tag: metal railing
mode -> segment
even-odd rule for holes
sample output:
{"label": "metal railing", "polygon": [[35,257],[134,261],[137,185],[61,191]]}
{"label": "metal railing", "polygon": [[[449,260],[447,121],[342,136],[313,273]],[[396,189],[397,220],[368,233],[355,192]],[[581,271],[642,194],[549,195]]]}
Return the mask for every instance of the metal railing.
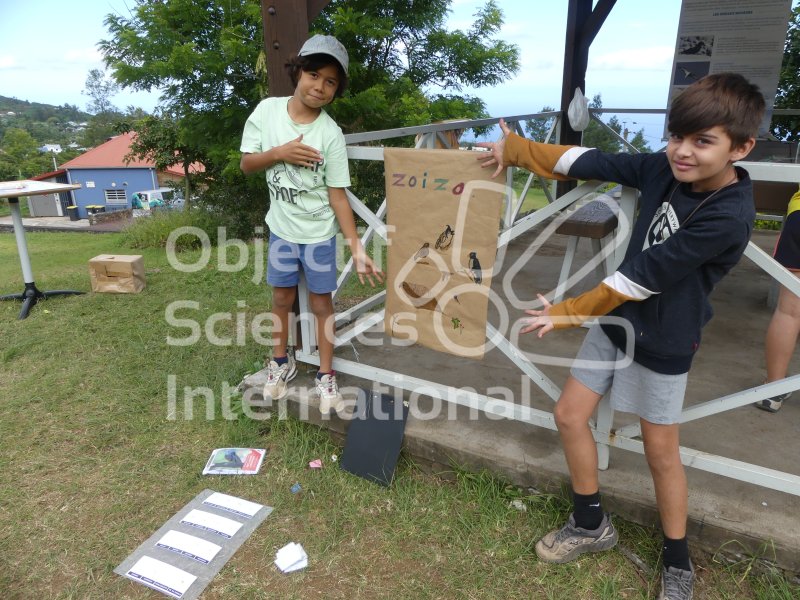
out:
{"label": "metal railing", "polygon": [[[555,430],[554,413],[444,384],[342,358],[335,357],[332,364],[337,371],[408,391],[424,389],[428,396],[489,414]],[[556,199],[552,182],[542,181],[548,205],[521,216],[520,209],[536,175],[530,173],[519,197],[512,192],[513,170],[509,168],[506,181],[507,199],[498,242],[498,252],[504,252],[508,244],[572,206],[588,194],[606,186],[608,182],[588,181]],[[416,147],[449,146],[448,131],[496,125],[500,119],[492,118],[403,128],[347,135],[348,155],[351,160],[383,161],[383,148],[375,143],[401,137],[416,136]],[[681,446],[680,455],[685,465],[768,488],[800,496],[800,476],[763,467]],[[681,422],[691,421],[748,405],[764,399],[800,389],[800,374],[779,381],[747,389],[683,409]],[[598,450],[600,469],[609,467],[609,448],[614,447],[644,454],[640,426],[636,424],[613,430],[614,411],[605,397],[599,406],[596,420],[591,425]],[[335,346],[347,344],[366,331],[383,324],[384,310],[371,311],[385,302],[386,291],[382,291],[336,316],[337,327],[347,326],[337,333]],[[508,339],[507,333],[487,324],[486,339],[554,402],[558,399],[561,389]],[[607,246],[603,255],[596,256],[575,275],[589,273],[613,251],[612,265],[616,268],[623,258],[635,213],[637,190],[623,187],[620,197],[619,226],[613,243]],[[386,240],[386,199],[374,213],[354,194],[348,190],[348,197],[353,210],[367,225],[361,239],[365,248],[376,235]],[[800,182],[800,164],[741,162],[755,181]],[[800,295],[800,280],[751,242],[744,254],[768,274],[795,294]],[[319,366],[313,318],[301,320],[301,346],[297,351],[297,359]],[[555,119],[547,134],[548,139],[558,132],[562,120],[559,111],[510,116],[504,120],[522,135],[521,122],[533,119]],[[593,113],[593,118],[605,126],[597,117],[597,113],[664,113],[664,111],[604,109]],[[338,281],[337,295],[353,272],[352,258],[345,267]],[[310,315],[304,282],[301,278],[300,309],[304,315]],[[636,151],[626,140],[614,132],[626,148]]]}

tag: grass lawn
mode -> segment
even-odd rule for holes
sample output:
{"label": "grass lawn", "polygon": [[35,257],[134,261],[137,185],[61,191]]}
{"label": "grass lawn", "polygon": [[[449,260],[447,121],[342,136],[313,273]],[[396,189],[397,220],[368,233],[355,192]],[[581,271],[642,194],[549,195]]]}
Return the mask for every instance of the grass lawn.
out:
{"label": "grass lawn", "polygon": [[[544,192],[541,188],[536,188],[532,186],[529,190],[524,200],[521,208],[518,214],[524,214],[533,210],[541,208],[548,204],[547,198]],[[513,186],[516,194],[518,197],[522,192],[524,187],[524,183],[515,181]]]}
{"label": "grass lawn", "polygon": [[[163,249],[126,249],[119,234],[29,233],[27,239],[38,288],[90,290],[87,260],[100,253],[144,254],[148,287],[138,295],[94,294],[57,298],[36,305],[27,320],[17,321],[19,302],[0,302],[0,547],[0,598],[7,599],[107,599],[164,597],[114,574],[111,570],[199,492],[208,488],[276,507],[273,513],[251,536],[206,589],[202,599],[425,598],[648,599],[657,593],[658,573],[637,567],[637,556],[651,567],[658,562],[659,538],[656,532],[616,519],[624,546],[601,556],[586,556],[571,564],[552,566],[537,561],[532,542],[565,519],[568,507],[561,497],[528,494],[484,474],[456,471],[446,479],[426,474],[405,457],[389,490],[342,472],[329,459],[342,450],[322,430],[297,420],[226,419],[220,409],[222,390],[260,367],[266,350],[249,335],[236,337],[236,322],[248,325],[269,307],[266,287],[253,282],[253,245],[247,269],[234,273],[220,271],[214,250],[208,265],[190,273],[173,269]],[[698,556],[697,599],[783,599],[800,598],[800,588],[776,574],[756,574],[751,561],[727,566],[709,556]],[[251,477],[204,477],[199,473],[213,448],[238,445],[269,448],[261,473]],[[198,402],[194,420],[168,418],[168,377],[173,376],[180,399],[185,387],[212,390],[217,404],[208,419]],[[231,313],[233,318],[219,321],[210,333],[231,339],[230,345],[212,344],[204,330],[195,345],[167,345],[167,336],[186,338],[189,328],[167,321],[166,311],[174,301],[190,301],[174,315],[204,324],[213,313]],[[0,234],[0,293],[18,292],[23,287],[13,234]],[[292,541],[301,543],[311,557],[308,569],[289,575],[279,574],[272,563],[277,549]],[[180,258],[185,265],[199,261],[200,251],[185,251]],[[326,463],[322,470],[308,470],[307,463],[318,457]],[[511,500],[522,500],[527,511],[510,507]],[[304,490],[295,496],[289,488],[298,481]]]}

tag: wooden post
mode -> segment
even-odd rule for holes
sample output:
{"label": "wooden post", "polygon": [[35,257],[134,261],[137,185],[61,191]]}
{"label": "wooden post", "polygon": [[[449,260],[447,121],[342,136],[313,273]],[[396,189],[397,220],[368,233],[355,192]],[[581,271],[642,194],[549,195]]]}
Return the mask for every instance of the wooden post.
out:
{"label": "wooden post", "polygon": [[[565,40],[565,53],[560,110],[564,116],[562,123],[559,143],[565,145],[580,145],[582,133],[573,130],[566,117],[568,108],[577,87],[585,93],[585,77],[588,64],[589,47],[617,0],[598,0],[596,7],[592,11],[592,0],[570,0],[568,8],[567,26]],[[558,182],[558,196],[575,187],[575,182]]]}
{"label": "wooden post", "polygon": [[[294,87],[285,69],[285,65],[290,56],[298,52],[303,43],[308,37],[310,23],[331,0],[261,0],[261,9],[263,25],[264,49],[266,55],[269,97],[293,96]],[[300,347],[302,339],[298,320],[293,333],[295,347]],[[295,316],[300,314],[299,303],[296,299],[293,309]],[[307,10],[301,10],[304,3]],[[312,351],[306,347],[305,351]]]}
{"label": "wooden post", "polygon": [[[261,8],[263,24],[264,48],[266,54],[269,92],[269,96],[287,96],[293,94],[294,88],[284,68],[288,58],[299,50],[303,42],[308,38],[309,24],[331,0],[261,0]],[[305,10],[301,9],[305,3]]]}

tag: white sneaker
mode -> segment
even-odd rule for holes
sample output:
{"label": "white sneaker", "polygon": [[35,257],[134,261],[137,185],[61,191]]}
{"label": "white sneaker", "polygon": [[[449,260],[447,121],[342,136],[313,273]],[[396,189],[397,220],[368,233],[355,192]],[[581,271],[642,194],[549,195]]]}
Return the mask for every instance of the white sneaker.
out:
{"label": "white sneaker", "polygon": [[297,371],[295,361],[291,353],[289,353],[287,362],[280,366],[272,359],[268,365],[267,380],[263,389],[263,398],[275,400],[280,399],[286,396],[288,392],[288,382],[296,377]]}
{"label": "white sneaker", "polygon": [[325,414],[329,414],[333,411],[337,411],[340,405],[343,401],[343,398],[339,391],[334,373],[324,375],[320,378],[315,378],[316,392],[319,397],[319,408],[321,413]]}

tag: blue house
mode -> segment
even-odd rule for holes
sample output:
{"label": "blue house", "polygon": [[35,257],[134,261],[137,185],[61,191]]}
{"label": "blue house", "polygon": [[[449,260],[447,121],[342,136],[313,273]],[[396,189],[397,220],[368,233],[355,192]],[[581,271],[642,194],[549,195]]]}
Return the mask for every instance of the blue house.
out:
{"label": "blue house", "polygon": [[[154,162],[137,159],[127,160],[134,131],[114,137],[104,143],[61,165],[59,170],[66,172],[66,183],[81,183],[81,188],[62,195],[62,215],[68,214],[64,202],[77,206],[79,218],[88,217],[86,206],[97,205],[104,207],[105,211],[120,210],[132,208],[131,197],[137,191],[150,190],[171,184],[182,184],[184,176],[182,168],[176,165],[164,171],[157,171]],[[191,172],[202,172],[203,165],[193,164]]]}

